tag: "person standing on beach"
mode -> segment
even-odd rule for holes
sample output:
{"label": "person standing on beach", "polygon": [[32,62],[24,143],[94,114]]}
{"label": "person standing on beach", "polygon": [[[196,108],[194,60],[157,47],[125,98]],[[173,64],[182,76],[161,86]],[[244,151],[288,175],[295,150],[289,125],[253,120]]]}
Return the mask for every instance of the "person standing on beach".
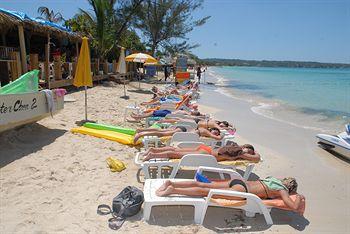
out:
{"label": "person standing on beach", "polygon": [[167,66],[164,66],[164,71],[165,81],[167,81],[167,79],[169,76],[169,71]]}
{"label": "person standing on beach", "polygon": [[198,66],[197,69],[197,73],[198,83],[200,84],[201,75],[202,71],[201,70],[201,66]]}

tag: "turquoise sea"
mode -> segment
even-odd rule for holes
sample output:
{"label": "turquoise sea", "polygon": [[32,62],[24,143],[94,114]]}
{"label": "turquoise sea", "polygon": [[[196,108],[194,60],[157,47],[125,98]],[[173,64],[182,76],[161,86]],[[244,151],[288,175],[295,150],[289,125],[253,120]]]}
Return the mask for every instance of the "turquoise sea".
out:
{"label": "turquoise sea", "polygon": [[314,128],[319,130],[335,132],[343,129],[344,124],[350,122],[350,69],[327,69],[305,68],[279,68],[257,67],[210,67],[208,77],[216,77],[218,90],[233,97],[246,99],[255,104],[252,110],[258,114],[260,114],[296,125],[304,127]]}

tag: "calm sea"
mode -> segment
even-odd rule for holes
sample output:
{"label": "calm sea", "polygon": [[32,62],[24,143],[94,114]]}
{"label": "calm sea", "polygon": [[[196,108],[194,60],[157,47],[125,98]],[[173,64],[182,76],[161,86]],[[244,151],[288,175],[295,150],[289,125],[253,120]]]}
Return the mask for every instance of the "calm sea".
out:
{"label": "calm sea", "polygon": [[344,129],[344,124],[350,123],[350,69],[321,69],[299,68],[278,68],[244,67],[210,67],[208,75],[217,79],[218,92],[219,91],[236,98],[244,98],[255,105],[252,109],[255,113],[303,127],[308,128],[313,128],[322,131],[335,133]]}

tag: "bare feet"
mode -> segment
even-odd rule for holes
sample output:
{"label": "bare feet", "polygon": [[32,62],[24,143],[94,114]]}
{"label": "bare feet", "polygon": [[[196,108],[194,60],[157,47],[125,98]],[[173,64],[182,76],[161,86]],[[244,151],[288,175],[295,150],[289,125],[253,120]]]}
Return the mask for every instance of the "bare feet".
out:
{"label": "bare feet", "polygon": [[136,143],[141,136],[141,134],[140,133],[136,133],[134,137],[134,143]]}
{"label": "bare feet", "polygon": [[157,190],[157,191],[161,191],[165,190],[168,186],[172,185],[171,181],[170,180],[166,180]]}
{"label": "bare feet", "polygon": [[162,191],[158,190],[156,191],[156,195],[159,196],[166,196],[171,195],[174,191],[175,188],[171,185],[170,185],[164,190],[160,190]]}
{"label": "bare feet", "polygon": [[144,155],[143,161],[146,162],[144,161],[148,161],[153,158],[149,155],[151,154],[146,154],[148,155]]}
{"label": "bare feet", "polygon": [[133,123],[137,122],[141,122],[138,120],[134,119],[126,118],[126,121],[129,122]]}

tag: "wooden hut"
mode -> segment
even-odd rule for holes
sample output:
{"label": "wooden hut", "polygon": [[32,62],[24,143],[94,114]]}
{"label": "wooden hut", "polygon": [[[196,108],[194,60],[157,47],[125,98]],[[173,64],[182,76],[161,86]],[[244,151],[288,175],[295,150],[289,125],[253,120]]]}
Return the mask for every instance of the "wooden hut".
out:
{"label": "wooden hut", "polygon": [[[19,17],[0,8],[0,31],[1,35],[0,42],[0,78],[1,86],[18,78],[22,74],[26,73],[28,70],[37,69],[41,70],[40,77],[40,86],[48,88],[54,88],[68,86],[72,85],[72,79],[74,76],[76,61],[79,54],[79,45],[81,41],[81,35],[70,31],[64,28],[45,21],[38,21],[29,17]],[[99,75],[94,77],[94,80],[99,80],[106,77]]]}

